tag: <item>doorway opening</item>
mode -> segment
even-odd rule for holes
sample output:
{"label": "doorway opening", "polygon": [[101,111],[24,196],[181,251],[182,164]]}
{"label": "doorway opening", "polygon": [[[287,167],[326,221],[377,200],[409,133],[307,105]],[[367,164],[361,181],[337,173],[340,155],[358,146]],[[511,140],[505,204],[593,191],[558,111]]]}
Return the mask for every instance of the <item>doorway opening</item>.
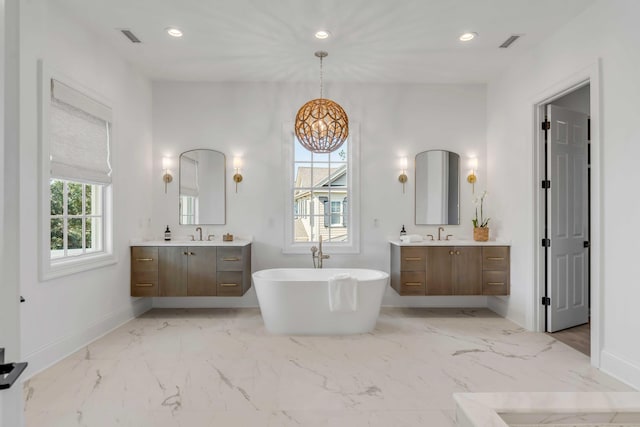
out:
{"label": "doorway opening", "polygon": [[589,253],[590,235],[590,140],[590,85],[586,84],[545,105],[545,120],[541,126],[545,136],[545,179],[540,186],[544,192],[545,214],[545,238],[542,243],[546,253],[545,260],[546,279],[545,294],[545,332],[555,334],[555,338],[589,355],[590,329],[589,325],[590,293]]}
{"label": "doorway opening", "polygon": [[535,259],[536,271],[533,319],[538,331],[552,334],[553,338],[563,342],[590,356],[592,365],[599,366],[600,340],[602,325],[600,305],[600,211],[599,126],[599,65],[594,65],[547,90],[534,105],[535,135],[534,172],[536,190]]}

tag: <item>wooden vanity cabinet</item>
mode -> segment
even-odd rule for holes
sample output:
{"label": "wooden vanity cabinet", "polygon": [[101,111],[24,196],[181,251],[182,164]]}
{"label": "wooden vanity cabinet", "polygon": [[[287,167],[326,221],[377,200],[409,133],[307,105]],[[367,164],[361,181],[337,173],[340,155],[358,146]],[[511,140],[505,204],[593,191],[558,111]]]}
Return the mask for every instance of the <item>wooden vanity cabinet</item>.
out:
{"label": "wooden vanity cabinet", "polygon": [[242,296],[251,286],[251,244],[243,246],[218,247],[214,246],[188,246],[132,247],[131,296]]}
{"label": "wooden vanity cabinet", "polygon": [[482,284],[481,277],[482,267],[481,248],[477,247],[429,247],[427,253],[426,286],[426,295],[482,295]]}
{"label": "wooden vanity cabinet", "polygon": [[484,295],[509,295],[510,291],[510,248],[506,246],[498,246],[494,247],[483,247],[482,252],[482,263],[483,267],[482,278],[482,289]]}
{"label": "wooden vanity cabinet", "polygon": [[159,296],[216,296],[216,247],[170,247],[158,247],[159,255]]}
{"label": "wooden vanity cabinet", "polygon": [[401,248],[395,245],[391,245],[391,285],[400,295],[425,295],[426,283],[425,276],[427,248],[421,247],[405,247]]}
{"label": "wooden vanity cabinet", "polygon": [[391,244],[391,286],[401,295],[451,296],[456,295],[509,295],[509,246],[402,246]]}
{"label": "wooden vanity cabinet", "polygon": [[158,247],[131,247],[131,276],[130,281],[131,291],[131,296],[142,297],[158,296]]}

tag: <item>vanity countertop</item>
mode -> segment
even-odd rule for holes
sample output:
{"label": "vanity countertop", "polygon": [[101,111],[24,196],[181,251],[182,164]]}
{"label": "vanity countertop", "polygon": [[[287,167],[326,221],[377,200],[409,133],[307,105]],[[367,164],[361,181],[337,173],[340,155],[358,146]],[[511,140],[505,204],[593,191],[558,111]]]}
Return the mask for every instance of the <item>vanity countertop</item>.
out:
{"label": "vanity countertop", "polygon": [[394,239],[390,240],[390,243],[397,246],[407,247],[423,246],[510,246],[510,243],[506,241],[500,240],[478,241],[462,239],[454,239],[456,238],[448,240],[431,240],[425,239],[419,242],[402,242],[398,239]]}
{"label": "vanity countertop", "polygon": [[236,238],[232,241],[213,240],[209,241],[205,240],[201,241],[198,240],[194,241],[188,240],[173,240],[169,241],[159,240],[144,241],[140,240],[130,240],[130,246],[145,246],[150,247],[175,246],[179,247],[196,246],[205,246],[228,247],[242,247],[251,244],[251,240],[250,240]]}

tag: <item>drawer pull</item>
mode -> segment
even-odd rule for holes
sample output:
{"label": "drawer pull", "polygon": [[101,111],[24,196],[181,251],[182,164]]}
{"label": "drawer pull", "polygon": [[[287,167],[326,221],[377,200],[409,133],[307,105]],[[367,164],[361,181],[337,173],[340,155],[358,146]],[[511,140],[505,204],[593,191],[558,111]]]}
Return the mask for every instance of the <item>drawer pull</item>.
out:
{"label": "drawer pull", "polygon": [[422,286],[422,283],[420,282],[405,282],[404,286]]}
{"label": "drawer pull", "polygon": [[155,285],[152,283],[136,283],[135,286],[138,287],[152,287]]}
{"label": "drawer pull", "polygon": [[189,252],[189,255],[197,255],[193,252]]}
{"label": "drawer pull", "polygon": [[236,257],[227,257],[222,259],[224,260],[222,261],[240,261],[240,258]]}
{"label": "drawer pull", "polygon": [[221,283],[220,286],[223,287],[235,287],[239,285],[236,283]]}
{"label": "drawer pull", "polygon": [[405,258],[405,261],[419,261],[423,258],[417,257],[409,257]]}
{"label": "drawer pull", "polygon": [[504,282],[488,282],[487,285],[496,286],[500,285],[500,286],[504,285]]}
{"label": "drawer pull", "polygon": [[136,261],[143,262],[153,261],[153,258],[136,258]]}
{"label": "drawer pull", "polygon": [[503,260],[506,258],[502,257],[487,257],[488,260]]}

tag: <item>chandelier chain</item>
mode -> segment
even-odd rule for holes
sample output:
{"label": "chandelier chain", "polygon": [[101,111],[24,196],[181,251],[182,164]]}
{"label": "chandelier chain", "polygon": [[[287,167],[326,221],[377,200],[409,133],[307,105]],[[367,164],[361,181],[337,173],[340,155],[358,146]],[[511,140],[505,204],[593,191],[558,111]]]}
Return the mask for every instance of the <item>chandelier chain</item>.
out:
{"label": "chandelier chain", "polygon": [[320,99],[324,98],[323,97],[323,56],[320,56]]}

